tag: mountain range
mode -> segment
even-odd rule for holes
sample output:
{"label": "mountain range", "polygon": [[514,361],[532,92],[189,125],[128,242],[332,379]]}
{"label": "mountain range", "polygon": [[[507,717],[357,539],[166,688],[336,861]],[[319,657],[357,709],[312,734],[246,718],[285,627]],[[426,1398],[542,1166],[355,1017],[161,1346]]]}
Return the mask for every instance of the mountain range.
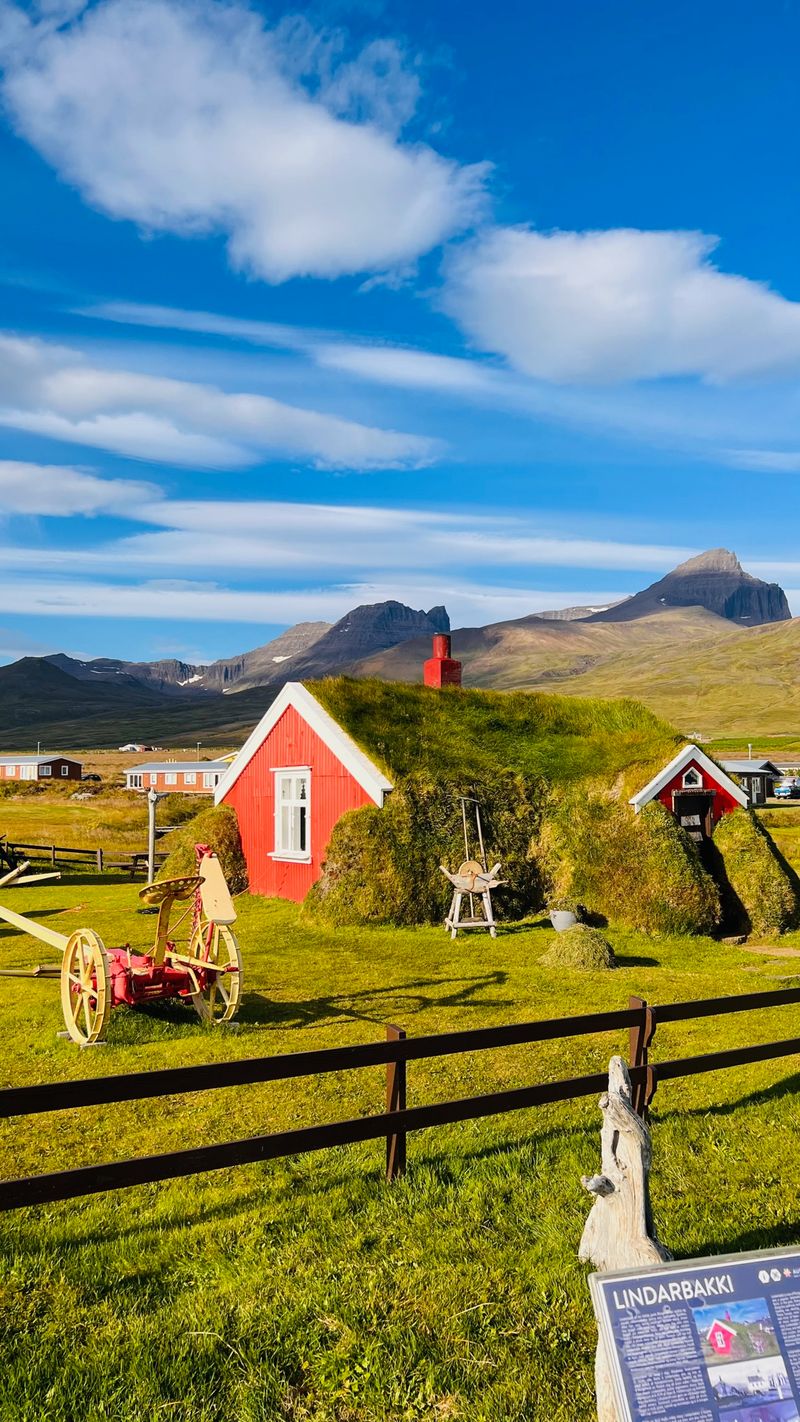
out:
{"label": "mountain range", "polygon": [[[636,595],[605,607],[575,607],[453,632],[453,654],[463,661],[465,685],[557,690],[570,694],[638,697],[689,732],[766,734],[800,729],[800,621],[793,620],[783,589],[746,574],[733,553],[717,548],[691,559]],[[186,745],[203,738],[207,744],[235,743],[249,730],[287,679],[307,679],[339,673],[418,681],[433,633],[451,630],[443,605],[422,612],[393,601],[356,607],[337,623],[307,622],[250,651],[202,667],[174,659],[141,663],[104,658],[82,661],[59,653],[45,658],[28,657],[0,669],[0,736],[4,749],[20,749],[38,741],[67,748],[110,745],[129,739]]]}

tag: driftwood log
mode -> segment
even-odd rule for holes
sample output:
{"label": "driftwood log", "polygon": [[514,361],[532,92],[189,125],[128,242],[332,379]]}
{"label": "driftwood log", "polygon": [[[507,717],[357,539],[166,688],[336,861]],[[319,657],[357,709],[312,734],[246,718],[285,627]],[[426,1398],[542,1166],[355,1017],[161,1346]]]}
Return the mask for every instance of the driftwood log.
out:
{"label": "driftwood log", "polygon": [[[653,1235],[649,1190],[649,1173],[652,1155],[649,1127],[631,1106],[631,1084],[627,1066],[619,1056],[610,1060],[608,1091],[600,1099],[599,1105],[603,1116],[601,1135],[601,1173],[590,1178],[582,1177],[582,1185],[595,1197],[579,1247],[579,1258],[602,1272],[657,1265],[673,1257]],[[598,1422],[620,1422],[614,1398],[611,1370],[603,1343],[598,1340],[595,1373]]]}

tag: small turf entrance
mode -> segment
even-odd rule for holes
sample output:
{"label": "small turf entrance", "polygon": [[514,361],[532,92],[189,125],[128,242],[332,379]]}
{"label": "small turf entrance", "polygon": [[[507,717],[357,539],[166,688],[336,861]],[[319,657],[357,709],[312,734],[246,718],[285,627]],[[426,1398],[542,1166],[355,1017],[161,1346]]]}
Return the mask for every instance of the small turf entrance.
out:
{"label": "small turf entrance", "polygon": [[673,812],[678,822],[694,841],[703,843],[711,839],[713,828],[712,808],[714,792],[703,789],[693,790],[686,789],[673,793]]}

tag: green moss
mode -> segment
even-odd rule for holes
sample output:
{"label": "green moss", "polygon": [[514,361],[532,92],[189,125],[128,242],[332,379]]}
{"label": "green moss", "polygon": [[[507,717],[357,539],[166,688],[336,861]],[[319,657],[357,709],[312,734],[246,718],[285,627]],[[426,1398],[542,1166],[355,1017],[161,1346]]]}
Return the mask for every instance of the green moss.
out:
{"label": "green moss", "polygon": [[662,765],[674,755],[680,741],[674,730],[639,703],[558,696],[540,693],[461,689],[436,690],[417,685],[340,677],[309,683],[307,688],[393,782],[404,776],[425,771],[432,778],[475,776],[484,781],[505,770],[562,783],[595,774],[608,776],[653,762]]}
{"label": "green moss", "polygon": [[651,933],[707,933],[720,922],[720,897],[715,882],[703,867],[693,843],[659,802],[650,802],[638,816],[632,813],[625,794],[582,787],[552,803],[544,825],[541,841],[543,860],[554,894],[580,900],[591,912]]}
{"label": "green moss", "polygon": [[539,961],[545,966],[582,970],[608,970],[616,967],[616,959],[611,946],[599,929],[580,923],[557,935],[556,940]]}
{"label": "green moss", "polygon": [[784,861],[770,838],[752,813],[744,809],[738,809],[721,819],[714,836],[713,847],[723,888],[723,899],[728,925],[733,929],[743,929],[760,934],[774,934],[782,932],[796,922],[798,914],[797,878]]}
{"label": "green moss", "polygon": [[490,864],[500,860],[508,886],[497,892],[495,903],[499,918],[518,918],[542,904],[542,889],[534,844],[545,790],[539,781],[500,771],[494,778],[480,782],[463,776],[451,780],[431,779],[422,773],[406,776],[397,782],[383,809],[371,806],[348,813],[334,827],[320,878],[306,897],[307,910],[340,924],[383,923],[409,924],[443,920],[453,889],[438,867],[441,863],[454,871],[465,857],[459,794],[474,794],[480,803],[486,851]]}
{"label": "green moss", "polygon": [[159,880],[195,873],[195,847],[196,843],[206,844],[217,854],[231,892],[235,894],[247,889],[247,874],[236,814],[232,808],[223,805],[209,807],[163,839],[162,844],[169,854],[159,874]]}

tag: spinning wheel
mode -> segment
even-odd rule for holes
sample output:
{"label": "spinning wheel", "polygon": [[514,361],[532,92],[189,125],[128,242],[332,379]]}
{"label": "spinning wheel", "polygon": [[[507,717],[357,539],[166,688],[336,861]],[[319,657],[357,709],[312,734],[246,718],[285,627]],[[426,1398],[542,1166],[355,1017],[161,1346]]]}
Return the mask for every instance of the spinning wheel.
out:
{"label": "spinning wheel", "polygon": [[91,929],[78,929],[70,936],[65,947],[61,968],[61,1000],[65,1027],[71,1039],[82,1047],[97,1042],[104,1036],[112,1008],[108,957],[102,941]]}

